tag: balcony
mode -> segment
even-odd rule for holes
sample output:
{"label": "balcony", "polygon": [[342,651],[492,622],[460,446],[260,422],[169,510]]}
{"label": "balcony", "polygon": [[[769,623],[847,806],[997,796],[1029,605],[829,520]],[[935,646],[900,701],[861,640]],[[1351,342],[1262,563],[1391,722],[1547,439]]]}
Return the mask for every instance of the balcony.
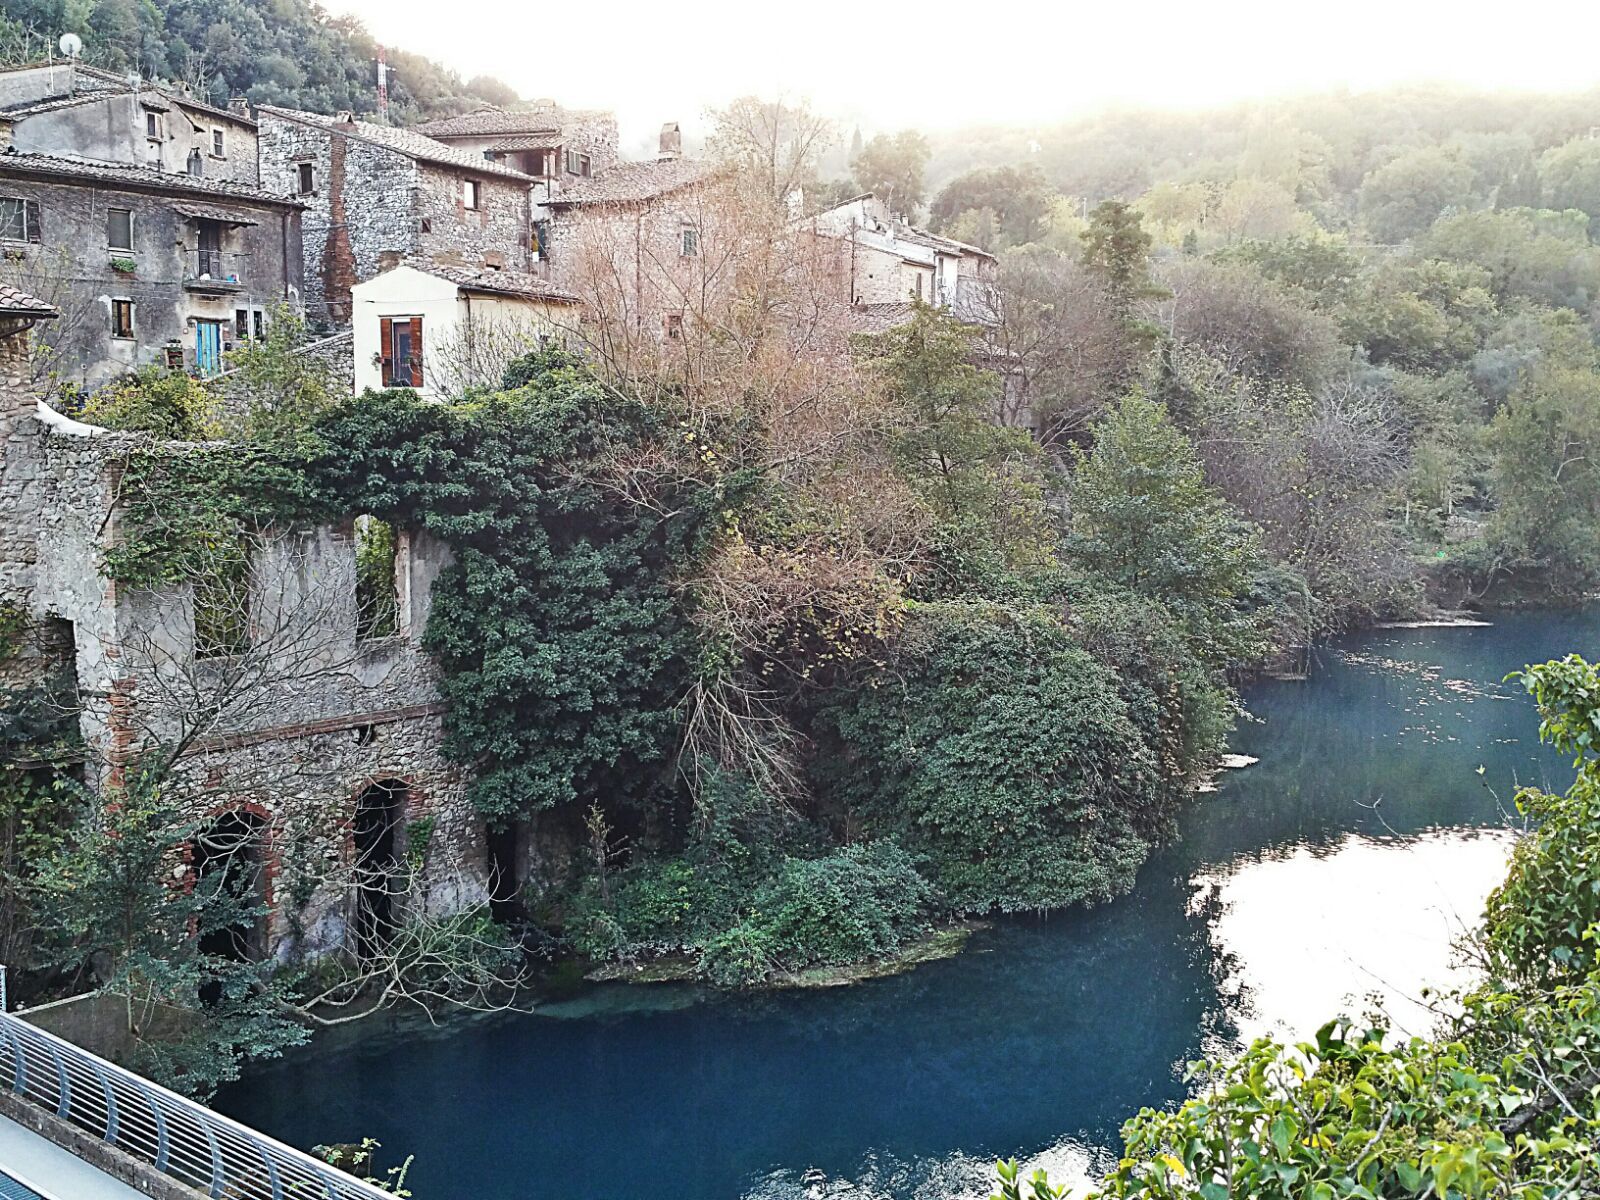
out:
{"label": "balcony", "polygon": [[183,285],[186,290],[194,293],[210,295],[236,294],[244,291],[243,271],[246,255],[226,253],[215,249],[185,250],[186,259]]}

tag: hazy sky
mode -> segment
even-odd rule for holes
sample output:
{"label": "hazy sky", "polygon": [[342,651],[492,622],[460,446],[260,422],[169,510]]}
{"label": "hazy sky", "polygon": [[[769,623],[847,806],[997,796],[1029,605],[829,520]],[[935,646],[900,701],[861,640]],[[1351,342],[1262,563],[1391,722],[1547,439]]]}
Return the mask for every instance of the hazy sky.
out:
{"label": "hazy sky", "polygon": [[667,118],[699,130],[705,108],[742,93],[805,95],[816,107],[872,130],[912,125],[931,130],[987,121],[1044,122],[1115,101],[1181,107],[1341,86],[1359,89],[1418,79],[1557,91],[1600,83],[1600,6],[1588,0],[1520,4],[1357,0],[1331,5],[1292,0],[1194,0],[1073,3],[1013,0],[821,0],[781,5],[725,0],[599,0],[521,5],[485,0],[329,0],[328,7],[360,16],[380,41],[434,57],[465,74],[498,75],[529,98],[549,96],[567,105],[617,109],[627,144],[649,135]]}

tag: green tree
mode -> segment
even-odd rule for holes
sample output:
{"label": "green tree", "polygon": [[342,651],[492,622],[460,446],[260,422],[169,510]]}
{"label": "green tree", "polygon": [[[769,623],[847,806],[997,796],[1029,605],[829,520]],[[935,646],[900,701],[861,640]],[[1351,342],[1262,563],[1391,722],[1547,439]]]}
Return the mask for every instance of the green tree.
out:
{"label": "green tree", "polygon": [[893,135],[879,134],[870,139],[851,160],[851,171],[859,191],[875,193],[893,211],[910,217],[925,195],[924,172],[931,152],[927,139],[915,130],[904,130]]}
{"label": "green tree", "polygon": [[1582,211],[1591,221],[1600,215],[1600,141],[1590,135],[1573,139],[1545,151],[1538,159],[1537,172],[1545,206],[1554,209],[1574,209]]}
{"label": "green tree", "polygon": [[1369,174],[1360,187],[1359,206],[1364,223],[1377,240],[1388,243],[1400,242],[1425,232],[1445,211],[1469,205],[1475,198],[1473,169],[1456,154],[1441,147],[1432,146],[1406,151]]}
{"label": "green tree", "polygon": [[1140,214],[1125,202],[1107,199],[1093,209],[1088,227],[1081,233],[1083,265],[1100,281],[1107,312],[1118,328],[1121,342],[1117,354],[1119,383],[1126,388],[1137,377],[1145,357],[1158,339],[1159,331],[1140,313],[1140,302],[1165,295],[1151,280],[1149,258],[1152,239],[1143,227]]}
{"label": "green tree", "polygon": [[1198,657],[1215,668],[1247,660],[1265,649],[1264,639],[1244,601],[1265,564],[1256,529],[1240,519],[1206,483],[1194,446],[1171,422],[1162,405],[1131,395],[1094,427],[1094,445],[1089,453],[1077,448],[1068,493],[1070,517],[1065,549],[1070,560],[1121,589],[1158,601],[1177,617]]}
{"label": "green tree", "polygon": [[1030,164],[1021,168],[1002,167],[970,171],[946,184],[930,205],[930,219],[934,229],[955,236],[954,224],[962,214],[975,210],[992,212],[994,225],[990,241],[977,243],[991,250],[1032,243],[1041,236],[1053,196],[1052,191],[1039,167]]}

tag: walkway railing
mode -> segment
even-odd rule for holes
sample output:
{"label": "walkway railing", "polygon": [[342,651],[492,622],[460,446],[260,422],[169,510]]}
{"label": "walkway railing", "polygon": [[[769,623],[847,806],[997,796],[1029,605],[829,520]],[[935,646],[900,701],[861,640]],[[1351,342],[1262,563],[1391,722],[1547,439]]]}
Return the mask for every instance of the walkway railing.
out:
{"label": "walkway railing", "polygon": [[243,1200],[377,1200],[390,1194],[105,1060],[5,1012],[0,1012],[0,1086],[209,1197]]}

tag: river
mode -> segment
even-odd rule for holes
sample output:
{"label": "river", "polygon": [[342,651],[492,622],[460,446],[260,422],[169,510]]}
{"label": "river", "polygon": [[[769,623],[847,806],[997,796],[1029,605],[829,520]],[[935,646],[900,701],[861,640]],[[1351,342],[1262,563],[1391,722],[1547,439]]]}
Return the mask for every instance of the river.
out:
{"label": "river", "polygon": [[221,1109],[297,1146],[375,1136],[389,1151],[417,1156],[409,1183],[418,1200],[727,1200],[804,1196],[809,1169],[815,1194],[909,1198],[985,1196],[993,1159],[1013,1155],[1046,1165],[1064,1181],[1102,1168],[1117,1148],[1119,1123],[1138,1108],[1181,1099],[1183,1063],[1266,1031],[1305,1036],[1335,1013],[1364,1014],[1382,996],[1399,1028],[1427,1031],[1419,989],[1451,981],[1451,939],[1476,920],[1485,894],[1502,877],[1516,785],[1567,786],[1571,769],[1538,746],[1532,704],[1500,677],[1527,662],[1594,649],[1600,610],[1499,615],[1489,628],[1372,631],[1321,650],[1307,682],[1270,681],[1251,687],[1235,749],[1260,763],[1223,774],[1218,792],[1196,798],[1179,841],[1147,863],[1132,894],[1096,910],[998,922],[957,958],[843,990],[750,996],[709,995],[688,987],[599,987],[533,1015],[493,1017],[435,1032],[414,1027],[319,1045],[253,1072],[219,1099]]}

